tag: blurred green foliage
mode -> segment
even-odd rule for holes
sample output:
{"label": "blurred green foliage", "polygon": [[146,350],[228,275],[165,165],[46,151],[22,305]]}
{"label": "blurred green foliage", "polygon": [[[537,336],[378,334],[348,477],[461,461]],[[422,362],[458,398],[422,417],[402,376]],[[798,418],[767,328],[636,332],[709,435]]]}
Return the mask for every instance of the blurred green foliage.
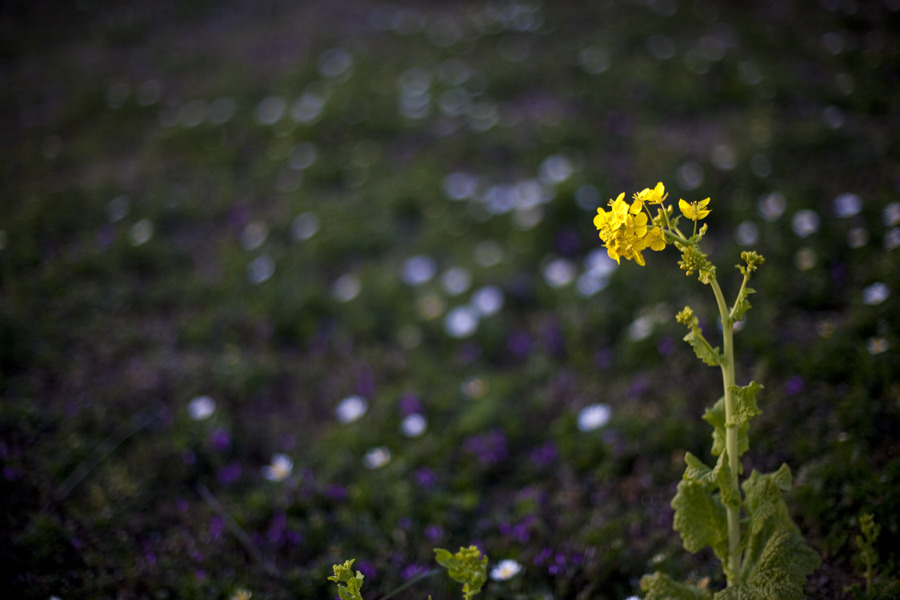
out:
{"label": "blurred green foliage", "polygon": [[[858,514],[871,513],[883,530],[872,546],[888,570],[897,566],[900,384],[898,380],[898,62],[900,13],[895,2],[784,2],[734,6],[698,1],[399,3],[117,3],[86,0],[78,3],[14,2],[2,9],[0,57],[0,423],[2,580],[17,597],[226,597],[239,587],[266,598],[302,598],[333,593],[326,579],[337,560],[355,555],[372,596],[394,589],[432,561],[432,548],[479,544],[491,557],[517,559],[525,568],[512,582],[486,582],[483,596],[623,598],[635,593],[640,574],[658,568],[696,581],[713,574],[709,556],[685,557],[672,527],[669,503],[685,451],[704,457],[708,432],[698,419],[719,374],[698,366],[673,317],[681,305],[694,306],[701,327],[715,327],[710,301],[667,263],[677,257],[653,254],[645,272],[607,270],[591,220],[596,208],[620,192],[665,182],[673,196],[716,201],[709,219],[714,264],[739,255],[749,237],[768,262],[758,275],[747,329],[736,337],[739,382],[764,381],[749,459],[765,472],[786,461],[796,473],[792,515],[825,562],[807,592],[836,599],[863,575],[852,563]],[[351,394],[368,401],[361,419],[342,424],[334,411]],[[498,312],[472,313],[474,292],[490,287],[502,293]],[[290,456],[294,468],[281,482],[266,479],[263,469],[277,452]],[[203,394],[215,399],[215,412],[204,421],[190,418],[189,403]],[[609,409],[609,422],[583,428],[582,411],[597,403]],[[399,428],[411,413],[427,419],[424,434],[407,437]],[[413,285],[405,273],[426,256],[427,280]],[[415,598],[434,591],[431,579],[403,592]]]}

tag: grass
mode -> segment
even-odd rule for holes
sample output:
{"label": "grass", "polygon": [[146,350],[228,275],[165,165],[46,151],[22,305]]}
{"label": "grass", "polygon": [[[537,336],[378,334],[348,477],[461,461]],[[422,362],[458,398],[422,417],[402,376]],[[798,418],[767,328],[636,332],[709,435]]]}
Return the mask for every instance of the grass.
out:
{"label": "grass", "polygon": [[[898,12],[893,2],[756,4],[751,9],[696,2],[300,4],[230,1],[225,4],[14,4],[2,11],[0,192],[0,445],[4,584],[18,597],[226,598],[242,587],[265,599],[332,595],[331,565],[353,557],[366,575],[365,597],[377,598],[434,566],[432,548],[479,544],[492,559],[515,558],[525,569],[509,582],[487,582],[484,597],[626,598],[642,574],[656,568],[698,579],[712,574],[710,555],[687,556],[671,526],[670,506],[685,450],[703,456],[708,433],[700,418],[719,375],[696,362],[673,315],[688,302],[711,323],[714,308],[698,286],[673,272],[671,253],[651,256],[647,267],[589,271],[600,245],[590,218],[607,199],[664,181],[673,196],[712,200],[713,260],[724,272],[747,242],[766,256],[746,329],[737,336],[739,383],[759,379],[763,414],[751,430],[752,465],[766,470],[786,460],[798,480],[790,505],[807,538],[825,560],[808,589],[813,597],[843,598],[863,574],[852,562],[858,515],[870,511],[883,530],[875,545],[887,574],[896,567],[898,452],[897,167]],[[484,287],[503,293],[500,311],[480,316],[467,338],[448,334],[446,317]],[[402,591],[403,597],[451,597],[456,589],[429,577]],[[609,423],[588,432],[577,427],[581,410],[598,402],[611,410]],[[352,394],[366,399],[368,411],[354,423],[339,423],[334,410]],[[266,481],[262,470],[277,452],[292,457],[292,474],[281,482]],[[203,394],[216,400],[213,416],[196,422],[187,412],[190,401]],[[424,434],[406,438],[399,426],[411,412],[428,420]],[[386,465],[368,469],[363,458],[379,447],[390,452]]]}

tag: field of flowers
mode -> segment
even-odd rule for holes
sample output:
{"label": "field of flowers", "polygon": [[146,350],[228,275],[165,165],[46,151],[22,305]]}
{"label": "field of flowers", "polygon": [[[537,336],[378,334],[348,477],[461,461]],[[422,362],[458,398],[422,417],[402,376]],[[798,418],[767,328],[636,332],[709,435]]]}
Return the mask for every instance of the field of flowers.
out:
{"label": "field of flowers", "polygon": [[[645,267],[609,259],[592,221],[610,199],[664,182],[670,201],[711,199],[707,243],[724,289],[734,295],[740,251],[755,249],[767,258],[754,280],[753,308],[735,338],[738,384],[763,383],[744,466],[770,471],[786,461],[795,475],[787,506],[822,563],[806,587],[813,598],[892,598],[900,565],[900,6],[898,0],[788,0],[727,4],[707,0],[396,2],[259,0],[128,2],[9,2],[0,9],[0,535],[0,586],[17,598],[287,599],[333,598],[332,565],[353,558],[365,578],[363,597],[424,598],[458,598],[458,586],[438,572],[433,549],[478,545],[491,560],[481,598],[625,598],[637,595],[640,576],[656,570],[721,587],[711,552],[689,554],[672,528],[671,500],[688,452],[707,458],[711,435],[699,416],[721,395],[721,374],[697,361],[674,315],[690,303],[707,332],[716,333],[716,304],[707,289],[679,271],[677,251],[648,252]],[[874,546],[876,586],[864,593],[866,568],[855,542],[865,512],[882,527]]]}

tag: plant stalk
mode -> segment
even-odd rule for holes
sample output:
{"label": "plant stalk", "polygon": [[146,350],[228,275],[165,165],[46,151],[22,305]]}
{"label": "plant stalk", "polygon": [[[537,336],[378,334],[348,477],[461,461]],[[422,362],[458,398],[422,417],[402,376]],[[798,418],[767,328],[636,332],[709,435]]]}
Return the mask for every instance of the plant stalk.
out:
{"label": "plant stalk", "polygon": [[[735,489],[739,490],[738,482],[739,466],[738,429],[734,423],[735,399],[731,390],[735,385],[734,348],[733,341],[733,324],[722,291],[717,281],[714,277],[710,283],[715,295],[721,318],[724,356],[721,366],[723,381],[725,405],[726,437],[726,451],[728,456],[731,484]],[[728,556],[726,574],[728,587],[733,585],[739,573],[741,559],[739,549],[741,536],[740,525],[740,508],[726,506],[728,537]]]}

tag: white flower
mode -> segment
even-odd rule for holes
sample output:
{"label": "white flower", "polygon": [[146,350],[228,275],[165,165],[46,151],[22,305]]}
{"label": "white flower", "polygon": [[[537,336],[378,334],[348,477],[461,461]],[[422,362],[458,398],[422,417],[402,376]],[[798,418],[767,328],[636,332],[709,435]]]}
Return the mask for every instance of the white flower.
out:
{"label": "white flower", "polygon": [[504,296],[502,291],[496,286],[489,285],[478,289],[472,296],[470,305],[480,316],[485,317],[491,316],[499,312],[504,303]]}
{"label": "white flower", "polygon": [[479,315],[475,310],[467,306],[460,306],[450,311],[446,316],[444,322],[445,331],[452,337],[459,339],[470,337],[477,330],[479,323]]}
{"label": "white flower", "polygon": [[369,450],[364,457],[363,460],[364,465],[368,468],[373,469],[381,468],[389,463],[391,459],[391,454],[388,448],[384,447],[377,447]]}
{"label": "white flower", "polygon": [[517,575],[522,570],[522,565],[513,559],[505,559],[498,562],[498,564],[491,570],[490,577],[496,581],[506,581]]}
{"label": "white flower", "polygon": [[872,337],[867,342],[867,349],[869,353],[873,355],[877,355],[887,351],[890,346],[889,342],[885,339],[880,337]]}
{"label": "white flower", "polygon": [[609,406],[605,404],[598,403],[587,406],[578,414],[577,424],[578,429],[582,431],[591,431],[599,428],[606,424],[609,420],[611,415],[611,410]]}
{"label": "white flower", "polygon": [[273,455],[271,464],[262,468],[263,475],[268,481],[279,482],[284,480],[291,474],[293,467],[293,461],[288,455],[277,453]]}
{"label": "white flower", "polygon": [[876,282],[863,289],[863,300],[866,305],[878,305],[885,301],[889,297],[890,292],[887,286],[881,282]]}
{"label": "white flower", "polygon": [[368,406],[365,399],[357,395],[353,395],[343,399],[338,405],[336,409],[336,414],[339,421],[345,424],[353,422],[361,418],[367,411]]}
{"label": "white flower", "polygon": [[197,396],[190,401],[187,408],[190,418],[196,421],[204,420],[208,418],[214,413],[216,406],[215,401],[209,396],[204,395],[202,396]]}
{"label": "white flower", "polygon": [[427,430],[427,420],[422,414],[414,413],[406,416],[401,423],[400,430],[406,436],[412,438],[422,435]]}

